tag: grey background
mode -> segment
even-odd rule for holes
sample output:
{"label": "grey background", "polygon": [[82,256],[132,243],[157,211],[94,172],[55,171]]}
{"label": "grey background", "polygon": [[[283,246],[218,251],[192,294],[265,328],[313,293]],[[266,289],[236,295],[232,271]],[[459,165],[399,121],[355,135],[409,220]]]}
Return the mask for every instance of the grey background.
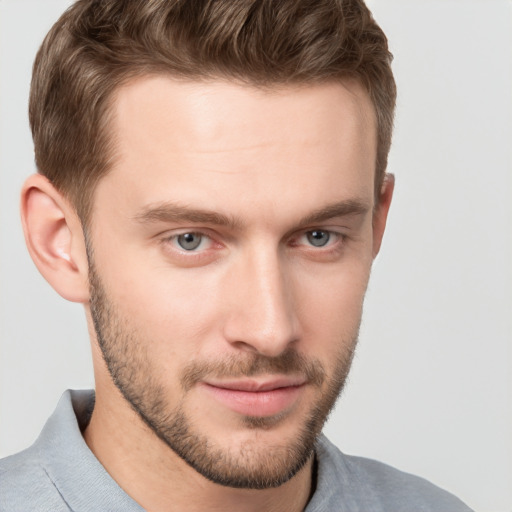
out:
{"label": "grey background", "polygon": [[[326,427],[327,434],[346,452],[372,457],[425,477],[459,496],[479,511],[512,511],[512,203],[512,3],[505,0],[374,0],[368,3],[390,39],[399,91],[398,117],[389,170],[397,175],[396,194],[381,255],[376,262],[366,304],[361,340],[348,388]],[[0,8],[0,457],[20,450],[34,440],[64,389],[93,386],[92,370],[84,317],[80,305],[66,303],[40,277],[25,249],[18,216],[18,193],[24,178],[35,170],[26,112],[31,63],[44,34],[69,2],[64,0],[2,0]]]}

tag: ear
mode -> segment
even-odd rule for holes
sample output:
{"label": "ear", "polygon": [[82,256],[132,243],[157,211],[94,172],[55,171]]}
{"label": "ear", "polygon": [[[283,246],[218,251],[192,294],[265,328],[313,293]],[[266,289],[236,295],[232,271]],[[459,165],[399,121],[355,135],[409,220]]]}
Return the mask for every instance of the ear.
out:
{"label": "ear", "polygon": [[29,177],[23,185],[21,196],[21,214],[26,243],[30,254],[35,264],[42,275],[55,290],[64,298],[71,301],[84,303],[89,301],[88,264],[82,227],[80,220],[74,209],[66,198],[43,176],[38,173]]}
{"label": "ear", "polygon": [[395,180],[394,175],[390,174],[386,174],[384,178],[378,201],[373,214],[373,258],[375,258],[379,252],[381,245],[386,225],[387,218],[393,195]]}

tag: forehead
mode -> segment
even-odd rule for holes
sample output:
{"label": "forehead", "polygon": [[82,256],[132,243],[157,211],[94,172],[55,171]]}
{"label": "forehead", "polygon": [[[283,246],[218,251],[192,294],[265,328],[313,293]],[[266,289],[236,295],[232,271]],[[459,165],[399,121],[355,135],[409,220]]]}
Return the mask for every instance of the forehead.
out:
{"label": "forehead", "polygon": [[332,83],[262,89],[223,81],[207,82],[184,82],[161,76],[136,80],[120,89],[115,97],[112,129],[116,147],[116,159],[111,172],[100,181],[98,196],[109,194],[125,200],[124,208],[171,200],[191,204],[201,200],[213,209],[239,206],[233,196],[245,196],[244,204],[268,211],[275,210],[276,202],[300,204],[325,202],[373,195],[376,147],[376,121],[371,101],[361,86],[355,82]]}
{"label": "forehead", "polygon": [[[159,134],[175,147],[189,145],[192,141],[204,150],[218,151],[225,144],[227,150],[247,146],[247,135],[257,138],[253,145],[278,139],[283,140],[287,133],[283,133],[283,128],[288,126],[288,132],[293,132],[294,126],[308,124],[302,138],[310,140],[312,132],[316,132],[319,138],[325,138],[327,129],[335,135],[340,128],[349,129],[358,128],[366,134],[375,132],[375,119],[374,110],[367,93],[357,81],[349,80],[313,85],[279,86],[268,88],[260,88],[224,81],[180,81],[164,76],[140,78],[122,87],[116,94],[115,105],[114,134],[122,136],[121,142],[128,142],[130,138],[140,137],[143,124],[154,143],[159,143]],[[172,133],[172,139],[165,138]],[[172,124],[176,129],[171,132]],[[293,133],[295,141],[297,133]]]}

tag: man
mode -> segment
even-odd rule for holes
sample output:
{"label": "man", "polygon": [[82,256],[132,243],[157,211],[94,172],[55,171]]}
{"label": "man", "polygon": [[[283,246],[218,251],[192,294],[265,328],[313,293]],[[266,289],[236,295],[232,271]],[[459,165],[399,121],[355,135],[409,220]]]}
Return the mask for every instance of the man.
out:
{"label": "man", "polygon": [[393,192],[393,177],[384,173],[391,139],[395,91],[386,39],[361,1],[142,1],[86,0],[75,3],[52,28],[35,61],[30,111],[39,174],[28,178],[22,191],[22,215],[28,249],[40,272],[65,299],[84,304],[92,344],[96,392],[66,392],[33,448],[0,462],[0,510],[8,510],[380,510],[468,510],[458,499],[424,481],[373,461],[344,456],[321,435],[322,426],[344,385],[356,344],[363,300],[373,259],[379,251]]}

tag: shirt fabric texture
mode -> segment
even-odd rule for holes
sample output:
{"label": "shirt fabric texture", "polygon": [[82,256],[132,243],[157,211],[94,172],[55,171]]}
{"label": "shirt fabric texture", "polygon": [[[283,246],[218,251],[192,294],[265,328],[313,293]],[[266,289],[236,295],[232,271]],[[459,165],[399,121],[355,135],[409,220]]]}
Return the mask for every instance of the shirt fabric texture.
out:
{"label": "shirt fabric texture", "polygon": [[[94,402],[94,391],[67,391],[63,395],[55,411],[46,423],[40,436],[30,448],[0,461],[0,512],[83,512],[87,511],[140,512],[145,510],[125,493],[106,471],[87,446],[81,433],[89,420]],[[423,479],[400,471],[374,460],[344,455],[324,437],[320,436],[315,448],[317,464],[317,479],[315,491],[304,512],[470,512],[469,508],[452,495]]]}

